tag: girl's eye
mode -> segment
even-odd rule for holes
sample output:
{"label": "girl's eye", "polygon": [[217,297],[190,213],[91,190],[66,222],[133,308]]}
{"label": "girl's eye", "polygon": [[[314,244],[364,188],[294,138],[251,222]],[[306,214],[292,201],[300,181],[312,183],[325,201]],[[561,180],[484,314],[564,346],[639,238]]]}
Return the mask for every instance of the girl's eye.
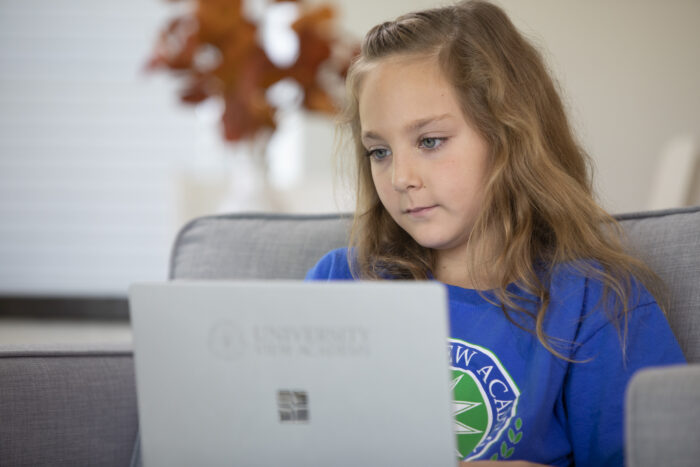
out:
{"label": "girl's eye", "polygon": [[386,158],[390,153],[388,149],[382,148],[378,148],[376,149],[372,149],[367,151],[367,155],[377,161],[380,161]]}
{"label": "girl's eye", "polygon": [[445,140],[447,138],[429,137],[425,137],[427,138],[422,138],[420,142],[420,147],[427,149],[435,149],[441,145]]}

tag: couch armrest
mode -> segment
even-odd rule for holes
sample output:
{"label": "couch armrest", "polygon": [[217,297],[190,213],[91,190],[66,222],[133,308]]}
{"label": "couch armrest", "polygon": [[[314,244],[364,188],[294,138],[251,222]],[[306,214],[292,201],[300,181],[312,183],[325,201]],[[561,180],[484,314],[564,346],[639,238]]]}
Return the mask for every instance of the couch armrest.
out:
{"label": "couch armrest", "polygon": [[129,466],[138,430],[136,398],[132,353],[130,348],[113,346],[0,346],[0,378],[2,385],[0,396],[0,465],[63,466],[92,465],[109,466]]}
{"label": "couch armrest", "polygon": [[700,457],[700,364],[692,364],[640,370],[632,379],[628,387],[626,397],[625,443],[627,467],[666,466],[696,466]]}

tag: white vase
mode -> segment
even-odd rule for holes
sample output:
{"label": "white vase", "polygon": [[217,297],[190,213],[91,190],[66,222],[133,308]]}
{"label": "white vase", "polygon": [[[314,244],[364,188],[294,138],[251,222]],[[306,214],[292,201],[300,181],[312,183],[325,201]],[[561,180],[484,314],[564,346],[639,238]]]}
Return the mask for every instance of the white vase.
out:
{"label": "white vase", "polygon": [[196,217],[215,214],[241,212],[285,212],[285,206],[279,193],[270,183],[266,159],[267,139],[260,139],[255,141],[225,142],[218,140],[214,143],[197,147],[197,157],[182,167],[176,177],[177,215],[177,223],[181,225]]}
{"label": "white vase", "polygon": [[230,153],[226,162],[227,168],[227,176],[224,190],[216,207],[216,212],[284,212],[284,204],[279,194],[270,182],[266,151],[268,138],[258,140],[230,143]]}

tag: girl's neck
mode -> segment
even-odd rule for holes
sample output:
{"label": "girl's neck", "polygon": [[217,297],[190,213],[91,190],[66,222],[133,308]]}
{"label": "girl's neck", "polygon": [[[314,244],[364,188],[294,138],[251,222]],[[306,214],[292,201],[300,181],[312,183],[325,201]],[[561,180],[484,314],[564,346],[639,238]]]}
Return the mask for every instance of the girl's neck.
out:
{"label": "girl's neck", "polygon": [[467,274],[462,275],[458,274],[454,274],[449,271],[439,269],[441,268],[436,268],[435,274],[435,278],[441,282],[446,284],[460,287],[466,289],[476,289],[474,281],[469,278]]}
{"label": "girl's neck", "polygon": [[[443,283],[468,289],[489,290],[495,287],[496,282],[493,277],[490,267],[491,261],[487,261],[488,255],[483,254],[475,261],[471,261],[466,250],[459,251],[451,250],[437,250],[436,255],[435,269],[433,272],[436,279]],[[474,266],[475,270],[470,272],[469,268],[470,264]]]}

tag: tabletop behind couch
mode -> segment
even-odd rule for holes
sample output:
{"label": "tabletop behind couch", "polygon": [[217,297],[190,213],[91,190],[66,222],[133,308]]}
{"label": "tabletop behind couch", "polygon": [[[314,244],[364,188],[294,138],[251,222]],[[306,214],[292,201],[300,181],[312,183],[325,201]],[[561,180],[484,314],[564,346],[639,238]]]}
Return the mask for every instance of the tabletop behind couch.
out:
{"label": "tabletop behind couch", "polygon": [[[133,367],[130,348],[109,347],[3,346],[0,342],[0,466],[75,466],[80,465],[129,466],[138,432]],[[648,262],[667,283],[671,299],[669,322],[692,366],[646,370],[637,374],[630,386],[627,399],[626,440],[627,466],[696,466],[700,455],[700,279],[700,211],[700,207],[690,209],[618,215],[636,252]],[[328,250],[345,245],[349,219],[345,216],[306,216],[242,214],[203,217],[190,222],[180,232],[172,250],[170,269],[170,279],[301,279],[309,268]]]}

